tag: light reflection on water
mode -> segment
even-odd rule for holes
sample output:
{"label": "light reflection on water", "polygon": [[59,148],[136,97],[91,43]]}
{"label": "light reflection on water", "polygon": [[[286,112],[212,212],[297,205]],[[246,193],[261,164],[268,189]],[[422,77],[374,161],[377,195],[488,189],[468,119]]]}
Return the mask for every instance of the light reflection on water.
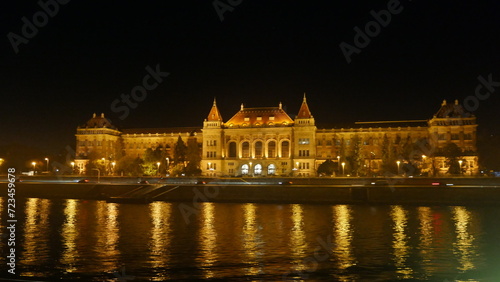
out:
{"label": "light reflection on water", "polygon": [[[351,210],[349,206],[343,205],[337,205],[333,206],[334,216],[334,227],[333,231],[334,235],[333,240],[334,238],[335,253],[338,258],[337,263],[337,267],[341,272],[346,269],[356,264],[356,261],[352,252],[352,235],[353,231],[351,227]],[[340,281],[348,281],[352,280],[352,275],[351,277],[342,275],[343,276],[338,277]]]}
{"label": "light reflection on water", "polygon": [[398,206],[391,206],[391,217],[393,221],[393,258],[396,268],[396,273],[398,274],[398,278],[406,279],[413,278],[413,270],[408,265],[407,261],[410,253],[408,244],[407,227],[407,212],[402,206],[396,205]]}
{"label": "light reflection on water", "polygon": [[[17,232],[18,271],[24,276],[47,278],[81,279],[98,281],[118,279],[117,273],[124,271],[135,278],[159,281],[195,278],[200,279],[220,278],[245,281],[270,280],[281,280],[284,274],[293,273],[287,278],[299,280],[305,278],[337,281],[392,280],[408,279],[436,281],[500,281],[496,267],[500,265],[499,252],[500,231],[495,221],[500,213],[500,208],[461,207],[367,206],[337,205],[301,205],[200,203],[191,223],[185,222],[178,203],[155,202],[148,205],[132,205],[108,203],[101,201],[30,199],[18,200],[17,211],[19,220]],[[6,201],[0,198],[1,224],[5,228]],[[5,264],[6,248],[2,248],[0,263]]]}

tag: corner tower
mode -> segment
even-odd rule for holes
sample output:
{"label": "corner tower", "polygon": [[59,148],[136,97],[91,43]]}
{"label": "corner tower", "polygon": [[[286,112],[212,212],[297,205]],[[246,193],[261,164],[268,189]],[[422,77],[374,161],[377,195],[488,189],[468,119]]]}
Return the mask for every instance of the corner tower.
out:
{"label": "corner tower", "polygon": [[433,160],[433,167],[437,167],[438,174],[445,174],[449,168],[446,163],[446,159],[443,155],[443,149],[450,143],[456,144],[462,152],[462,166],[461,170],[464,175],[475,175],[479,172],[477,153],[477,148],[476,144],[477,140],[476,134],[477,126],[476,117],[472,114],[466,111],[457,99],[452,103],[448,103],[444,99],[438,112],[428,122],[429,135],[432,141],[433,147],[432,153],[435,157]]}
{"label": "corner tower", "polygon": [[315,121],[307,103],[305,92],[304,94],[303,101],[294,122],[294,151],[293,149],[294,157],[294,168],[296,172],[296,176],[304,176],[306,177],[315,176],[316,170],[316,165],[315,161],[316,155],[316,130]]}
{"label": "corner tower", "polygon": [[222,163],[224,148],[223,142],[224,138],[223,122],[222,117],[216,103],[215,97],[214,99],[212,107],[207,117],[204,121],[202,132],[203,132],[203,139],[201,168],[203,176],[220,176],[223,170]]}

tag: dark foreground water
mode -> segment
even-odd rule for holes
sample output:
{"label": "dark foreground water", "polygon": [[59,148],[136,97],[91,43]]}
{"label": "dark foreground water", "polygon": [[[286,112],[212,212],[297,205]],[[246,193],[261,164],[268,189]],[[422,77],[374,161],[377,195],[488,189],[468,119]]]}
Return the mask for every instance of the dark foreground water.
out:
{"label": "dark foreground water", "polygon": [[[45,281],[78,279],[92,281],[173,281],[198,279],[244,281],[308,280],[345,281],[500,281],[500,207],[475,207],[379,206],[275,204],[177,203],[156,202],[147,205],[115,204],[102,201],[30,199],[17,199],[16,211],[18,220],[16,227],[16,277],[7,273],[6,257],[8,253],[6,236],[2,236],[1,278],[32,277]],[[6,234],[7,216],[7,203],[5,198],[0,198],[2,232]]]}

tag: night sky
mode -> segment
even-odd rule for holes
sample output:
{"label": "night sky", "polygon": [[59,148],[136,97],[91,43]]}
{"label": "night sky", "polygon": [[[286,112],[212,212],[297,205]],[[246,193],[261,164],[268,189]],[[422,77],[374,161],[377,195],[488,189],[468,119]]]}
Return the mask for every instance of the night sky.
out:
{"label": "night sky", "polygon": [[[60,7],[35,34],[21,43],[17,41],[17,54],[11,44],[12,36],[23,37],[23,16],[32,23],[34,14],[43,10],[37,1],[7,1],[0,10],[3,38],[0,42],[2,94],[0,133],[0,146],[15,143],[38,147],[49,154],[59,152],[67,145],[74,146],[76,127],[90,118],[94,112],[103,113],[119,128],[201,126],[215,98],[225,121],[238,111],[242,101],[247,107],[276,106],[282,101],[289,114],[296,114],[305,91],[312,112],[319,126],[338,127],[360,121],[415,119],[429,119],[438,110],[443,99],[464,101],[469,95],[474,97],[479,75],[500,82],[500,5],[498,1],[407,1],[324,1],[216,1],[222,11],[224,4],[231,8],[222,14],[222,21],[212,1],[73,1]],[[148,65],[154,70],[158,64],[161,72],[170,73],[121,121],[122,112],[112,111],[111,104],[123,94],[129,95],[133,88],[141,85]],[[387,10],[389,4],[394,12],[385,26],[373,31],[369,42],[347,61],[339,45],[344,42],[355,47],[355,26],[365,31],[365,26],[375,18],[369,11]],[[499,134],[500,85],[488,98],[481,100],[475,114],[483,132]]]}

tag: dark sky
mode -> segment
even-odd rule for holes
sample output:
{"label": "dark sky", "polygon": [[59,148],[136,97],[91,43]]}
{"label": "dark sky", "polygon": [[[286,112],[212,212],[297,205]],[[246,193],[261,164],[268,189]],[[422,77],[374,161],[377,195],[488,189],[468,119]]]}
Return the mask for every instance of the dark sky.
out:
{"label": "dark sky", "polygon": [[[479,75],[500,82],[500,4],[496,1],[400,1],[398,14],[392,14],[390,22],[371,38],[369,43],[347,62],[339,46],[341,41],[354,46],[355,26],[364,31],[366,24],[374,20],[371,11],[387,10],[392,1],[230,1],[240,4],[225,12],[221,21],[212,1],[73,1],[63,5],[26,43],[19,43],[17,55],[9,39],[10,32],[23,37],[23,16],[33,23],[33,16],[42,9],[36,1],[7,1],[0,10],[3,38],[0,42],[2,99],[1,105],[0,146],[16,142],[39,147],[50,152],[56,152],[68,145],[74,146],[74,135],[77,125],[82,124],[95,112],[103,112],[120,128],[151,127],[201,126],[215,96],[225,121],[239,110],[242,101],[247,106],[277,106],[281,100],[291,114],[297,113],[304,92],[318,124],[351,124],[356,121],[412,119],[428,119],[437,111],[443,99],[462,101],[475,93]],[[148,91],[146,98],[122,121],[119,117],[122,113],[111,110],[112,102],[141,84],[148,65],[154,69],[157,64],[162,72],[171,73],[156,88]],[[500,86],[487,99],[480,101],[476,111],[482,131],[498,133],[500,90]]]}

